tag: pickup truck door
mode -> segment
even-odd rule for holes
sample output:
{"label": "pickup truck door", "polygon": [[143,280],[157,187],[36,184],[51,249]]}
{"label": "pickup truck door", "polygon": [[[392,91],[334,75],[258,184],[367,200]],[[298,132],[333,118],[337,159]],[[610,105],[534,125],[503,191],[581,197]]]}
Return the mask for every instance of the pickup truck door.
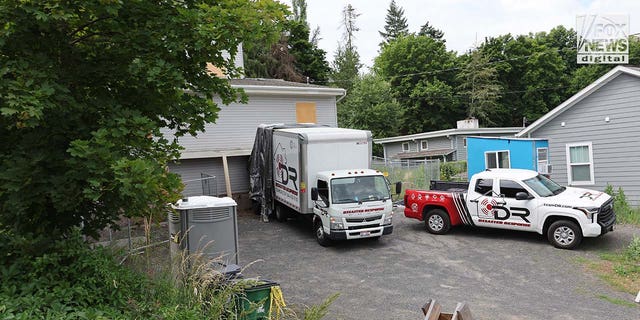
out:
{"label": "pickup truck door", "polygon": [[[518,230],[533,230],[534,226],[537,222],[536,217],[536,208],[539,200],[518,181],[506,179],[500,179],[498,194],[501,196],[496,201],[502,205],[502,208],[496,207],[499,211],[495,218],[502,221],[504,228]],[[515,195],[521,192],[527,194],[530,198],[517,200]]]}
{"label": "pickup truck door", "polygon": [[493,227],[495,226],[491,223],[494,216],[493,210],[493,206],[497,205],[497,202],[494,196],[498,194],[494,192],[494,179],[477,179],[472,190],[470,190],[467,196],[468,202],[467,206],[472,219],[474,223],[480,226],[489,226]]}

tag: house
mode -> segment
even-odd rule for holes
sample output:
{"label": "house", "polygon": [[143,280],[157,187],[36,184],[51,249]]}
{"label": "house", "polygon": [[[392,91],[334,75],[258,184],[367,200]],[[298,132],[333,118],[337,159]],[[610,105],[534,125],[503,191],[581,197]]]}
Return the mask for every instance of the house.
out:
{"label": "house", "polygon": [[544,174],[548,174],[549,164],[548,142],[546,139],[520,138],[511,137],[507,138],[495,137],[467,137],[467,152],[468,156],[467,169],[468,179],[470,180],[472,175],[487,169],[496,168],[504,168],[527,169],[537,171]]}
{"label": "house", "polygon": [[513,136],[521,130],[521,127],[489,128],[480,128],[477,119],[465,119],[457,122],[457,128],[451,129],[378,139],[374,139],[374,142],[383,145],[384,157],[387,160],[412,160],[439,159],[444,162],[453,161],[467,161],[467,137],[474,136]]}
{"label": "house", "polygon": [[630,203],[636,206],[640,205],[640,125],[640,68],[617,66],[588,86],[580,91],[517,134],[518,137],[539,138],[546,138],[549,142],[550,161],[553,169],[551,175],[554,180],[562,184],[593,189],[602,190],[608,185],[612,185],[616,190],[622,187]]}
{"label": "house", "polygon": [[[216,122],[207,124],[204,132],[195,137],[185,136],[180,138],[179,142],[184,148],[178,161],[169,165],[169,170],[180,175],[186,186],[183,195],[199,195],[204,193],[218,195],[232,193],[246,193],[249,189],[248,162],[258,125],[264,123],[314,123],[337,126],[336,98],[346,95],[344,89],[269,79],[244,79],[229,79],[232,88],[242,88],[248,97],[248,104],[234,103],[224,106],[219,99],[214,99],[220,108]],[[215,183],[204,191],[202,177],[215,176]],[[166,129],[165,133],[172,134]]]}

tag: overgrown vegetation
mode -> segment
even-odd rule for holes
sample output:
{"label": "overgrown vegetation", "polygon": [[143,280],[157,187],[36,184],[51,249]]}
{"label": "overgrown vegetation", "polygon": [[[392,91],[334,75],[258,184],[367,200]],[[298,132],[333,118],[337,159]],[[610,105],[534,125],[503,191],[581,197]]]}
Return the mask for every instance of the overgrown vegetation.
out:
{"label": "overgrown vegetation", "polygon": [[610,185],[606,185],[605,192],[614,198],[614,208],[616,215],[617,223],[630,224],[636,225],[640,226],[640,208],[632,208],[627,201],[625,193],[621,187],[618,188],[617,192],[614,191],[614,187]]}
{"label": "overgrown vegetation", "polygon": [[[172,276],[171,267],[156,273],[148,268],[148,256],[135,256],[127,260],[127,266],[118,263],[123,253],[112,248],[90,248],[82,239],[80,232],[75,231],[66,239],[58,240],[50,244],[0,231],[0,274],[2,280],[0,290],[0,318],[5,319],[235,319],[242,309],[238,307],[244,288],[252,282],[227,281],[224,275],[212,267],[205,255],[195,254],[177,262]],[[337,298],[335,294],[319,305],[306,308],[284,308],[283,319],[323,319],[329,306]],[[37,253],[31,248],[44,245],[48,247],[45,254]],[[161,256],[163,265],[169,266],[166,256]]]}
{"label": "overgrown vegetation", "polygon": [[440,179],[447,181],[463,181],[467,180],[467,176],[465,174],[467,171],[467,161],[456,161],[454,162],[445,162],[440,164]]}
{"label": "overgrown vegetation", "polygon": [[600,255],[602,261],[592,262],[587,265],[599,274],[600,277],[614,287],[630,294],[636,295],[640,286],[640,237],[635,237],[627,248],[621,252],[615,253],[606,253]]}

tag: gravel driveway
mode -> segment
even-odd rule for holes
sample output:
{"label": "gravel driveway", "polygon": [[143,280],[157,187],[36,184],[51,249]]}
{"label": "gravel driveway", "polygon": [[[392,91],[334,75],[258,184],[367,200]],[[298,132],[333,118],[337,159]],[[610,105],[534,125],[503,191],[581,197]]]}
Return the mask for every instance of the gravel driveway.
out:
{"label": "gravel driveway", "polygon": [[331,306],[328,319],[423,319],[420,308],[429,299],[435,299],[441,303],[445,312],[453,311],[457,302],[467,301],[475,319],[613,319],[640,320],[640,307],[623,306],[606,301],[603,297],[633,301],[634,296],[616,291],[586,269],[577,261],[581,258],[595,258],[600,252],[620,249],[628,245],[634,235],[640,236],[640,228],[619,225],[615,231],[600,238],[587,238],[577,250],[571,251],[555,249],[539,234],[491,229],[453,228],[448,235],[438,236],[425,232],[422,223],[397,214],[394,218],[394,233],[377,240],[362,240],[341,242],[330,248],[323,248],[315,242],[309,221],[305,219],[291,220],[285,223],[263,223],[255,216],[246,213],[239,216],[240,260],[242,265],[257,261],[244,272],[247,277],[258,276],[279,282],[288,303],[308,305],[317,304],[333,293],[339,292],[340,296]]}

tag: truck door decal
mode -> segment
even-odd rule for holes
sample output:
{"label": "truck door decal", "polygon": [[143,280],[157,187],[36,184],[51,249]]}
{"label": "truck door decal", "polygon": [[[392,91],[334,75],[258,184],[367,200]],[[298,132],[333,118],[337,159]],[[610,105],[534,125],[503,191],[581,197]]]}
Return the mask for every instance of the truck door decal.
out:
{"label": "truck door decal", "polygon": [[462,193],[453,193],[452,196],[455,205],[457,210],[460,214],[460,217],[462,221],[465,225],[468,225],[475,226],[475,225],[469,211],[465,201],[464,196]]}

